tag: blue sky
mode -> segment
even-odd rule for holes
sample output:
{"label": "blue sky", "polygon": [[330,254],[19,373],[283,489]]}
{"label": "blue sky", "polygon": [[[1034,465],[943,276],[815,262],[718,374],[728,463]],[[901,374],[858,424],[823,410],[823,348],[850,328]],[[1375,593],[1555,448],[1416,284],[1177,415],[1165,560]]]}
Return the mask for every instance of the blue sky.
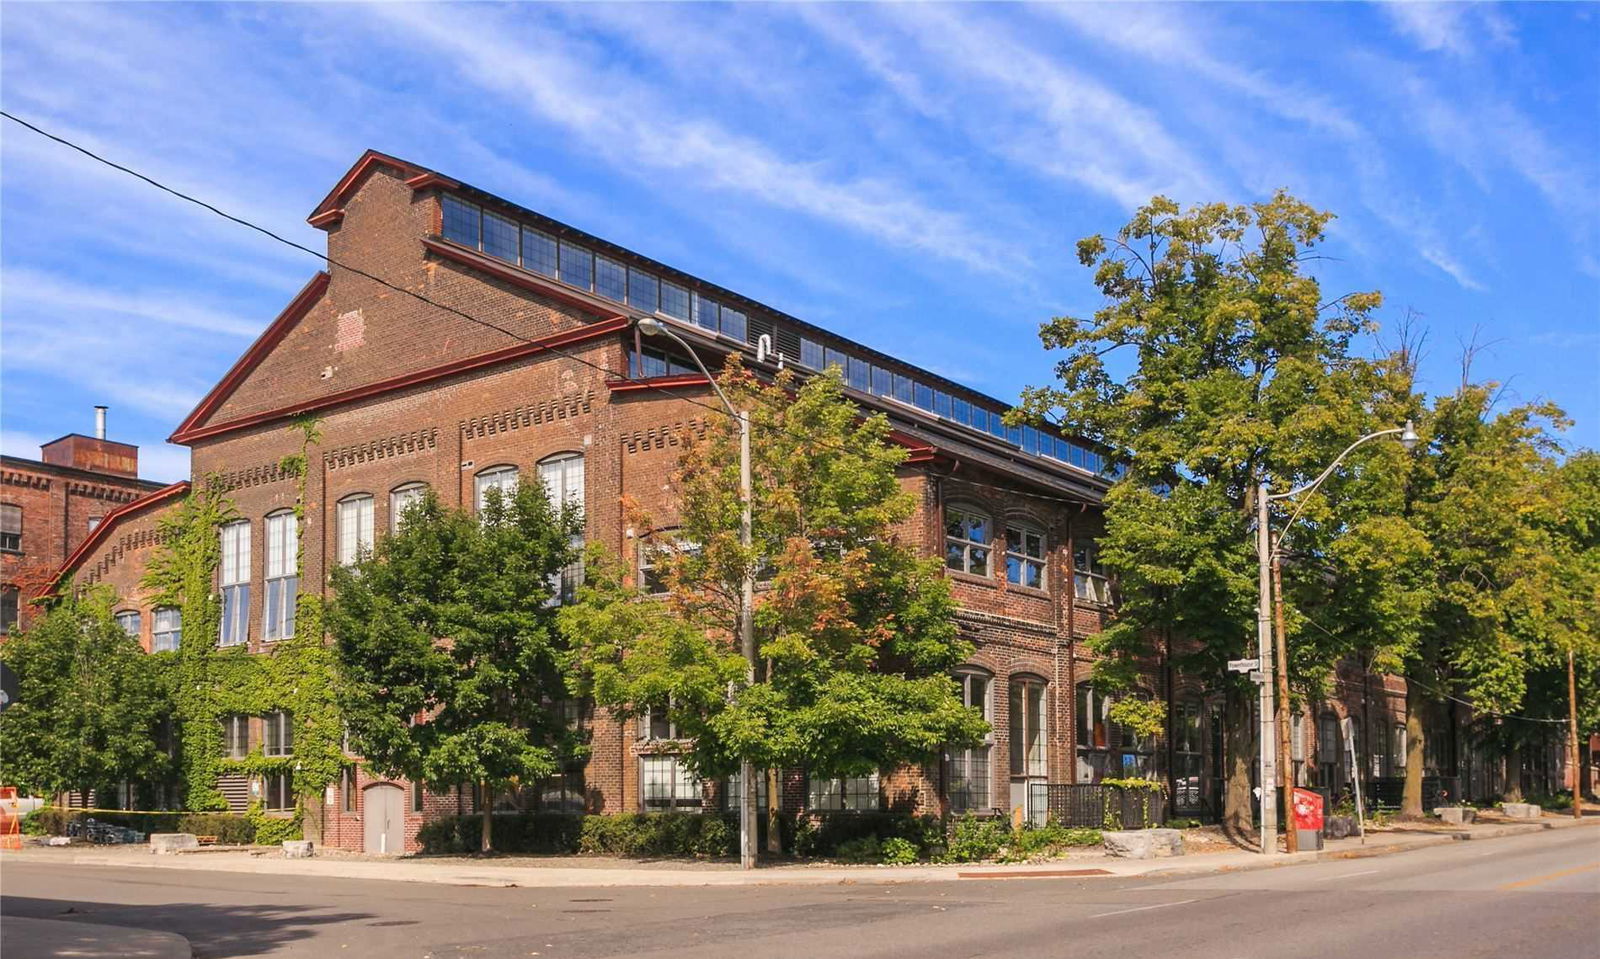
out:
{"label": "blue sky", "polygon": [[[0,94],[6,108],[319,249],[304,217],[364,148],[375,147],[447,173],[1005,399],[1050,375],[1034,331],[1050,315],[1091,312],[1098,300],[1071,249],[1079,236],[1117,229],[1134,206],[1158,192],[1186,201],[1263,199],[1279,186],[1338,214],[1319,273],[1331,293],[1381,288],[1389,322],[1414,309],[1430,330],[1424,386],[1446,392],[1458,381],[1460,344],[1475,336],[1489,344],[1474,372],[1508,384],[1507,400],[1553,398],[1577,420],[1569,442],[1600,447],[1600,6],[1588,4],[1429,5],[715,6],[108,5],[5,3]],[[318,267],[317,262],[95,166],[8,123],[0,132],[0,436],[6,453],[36,457],[39,441],[91,428],[94,403],[111,404],[113,437],[140,444],[148,477],[186,476],[187,454],[163,439]]]}

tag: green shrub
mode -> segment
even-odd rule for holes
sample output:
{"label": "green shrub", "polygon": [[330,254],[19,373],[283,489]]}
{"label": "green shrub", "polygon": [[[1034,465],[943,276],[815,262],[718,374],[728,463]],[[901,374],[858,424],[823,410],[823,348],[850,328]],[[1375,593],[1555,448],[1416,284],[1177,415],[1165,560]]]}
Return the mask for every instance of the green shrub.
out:
{"label": "green shrub", "polygon": [[984,861],[995,857],[1010,839],[1011,831],[1004,819],[997,817],[977,817],[969,813],[951,823],[947,845],[942,858],[946,861],[958,863]]}
{"label": "green shrub", "polygon": [[832,858],[848,863],[876,863],[882,860],[882,846],[877,836],[869,834],[855,837],[844,841],[837,846]]}
{"label": "green shrub", "polygon": [[1165,824],[1166,828],[1182,829],[1195,828],[1202,826],[1203,824],[1200,820],[1191,818],[1181,818],[1169,818]]}
{"label": "green shrub", "polygon": [[897,837],[892,837],[881,842],[881,861],[887,864],[913,864],[919,860],[920,851],[917,845],[908,839]]}
{"label": "green shrub", "polygon": [[637,857],[666,856],[690,856],[711,857],[737,854],[738,830],[734,816],[684,813],[632,814],[584,817],[578,850],[585,853]]}
{"label": "green shrub", "polygon": [[246,845],[255,843],[257,839],[257,823],[246,816],[227,813],[209,812],[185,814],[179,817],[172,831],[193,834],[199,836],[215,836],[219,845]]}
{"label": "green shrub", "polygon": [[943,827],[937,817],[888,812],[840,812],[822,814],[806,818],[796,827],[794,849],[798,855],[831,858],[839,858],[845,844],[857,839],[874,838],[880,845],[886,840],[896,838],[907,840],[922,854],[939,856],[945,843]]}
{"label": "green shrub", "polygon": [[302,819],[297,815],[291,818],[260,817],[257,821],[255,834],[253,838],[254,844],[265,846],[279,846],[283,841],[303,839]]}
{"label": "green shrub", "polygon": [[[192,813],[161,811],[94,810],[42,807],[25,817],[22,829],[32,835],[67,835],[69,823],[82,819],[92,818],[99,822],[133,829],[147,834],[176,832],[217,837],[220,844],[250,844],[256,840],[257,824],[247,816],[228,813]],[[298,819],[294,824],[298,832]]]}

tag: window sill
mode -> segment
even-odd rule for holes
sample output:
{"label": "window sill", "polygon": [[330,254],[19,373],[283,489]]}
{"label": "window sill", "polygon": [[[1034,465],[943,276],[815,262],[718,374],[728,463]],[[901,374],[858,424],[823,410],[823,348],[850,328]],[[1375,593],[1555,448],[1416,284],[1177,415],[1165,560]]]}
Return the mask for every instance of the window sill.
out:
{"label": "window sill", "polygon": [[954,581],[992,588],[998,588],[998,580],[994,577],[970,573],[945,567],[945,571],[948,577]]}
{"label": "window sill", "polygon": [[1050,599],[1052,595],[1049,590],[1017,584],[1011,583],[1007,580],[1006,587],[1007,591],[1017,593],[1021,595],[1044,599]]}

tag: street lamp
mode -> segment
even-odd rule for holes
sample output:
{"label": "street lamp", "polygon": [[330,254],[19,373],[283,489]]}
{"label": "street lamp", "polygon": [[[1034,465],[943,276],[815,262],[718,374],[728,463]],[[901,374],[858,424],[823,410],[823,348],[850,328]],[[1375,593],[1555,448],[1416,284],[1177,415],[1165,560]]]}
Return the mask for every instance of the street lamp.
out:
{"label": "street lamp", "polygon": [[[680,345],[708,380],[717,397],[738,424],[740,448],[740,495],[741,509],[740,544],[748,554],[752,540],[752,474],[749,412],[736,409],[690,344],[658,319],[644,316],[637,323],[638,330],[647,336],[665,336]],[[741,761],[740,842],[741,868],[754,869],[756,857],[756,790],[753,766],[747,758]],[[743,571],[737,619],[742,653],[747,663],[747,684],[755,683],[756,655],[753,628],[754,571],[746,561]]]}
{"label": "street lamp", "polygon": [[[1402,427],[1377,431],[1361,437],[1345,449],[1314,480],[1284,493],[1272,494],[1264,477],[1257,488],[1258,618],[1258,654],[1262,680],[1259,691],[1259,777],[1261,793],[1261,851],[1265,856],[1276,853],[1278,805],[1276,795],[1279,767],[1286,773],[1291,770],[1286,641],[1281,623],[1277,631],[1276,657],[1284,666],[1275,669],[1272,615],[1274,579],[1281,579],[1278,566],[1282,542],[1306,505],[1303,501],[1292,514],[1275,544],[1269,526],[1269,504],[1274,501],[1291,499],[1316,490],[1351,452],[1368,441],[1396,434],[1408,453],[1420,442],[1411,420]],[[1297,851],[1297,837],[1291,823],[1286,824],[1288,851]],[[1274,710],[1274,687],[1284,709]]]}

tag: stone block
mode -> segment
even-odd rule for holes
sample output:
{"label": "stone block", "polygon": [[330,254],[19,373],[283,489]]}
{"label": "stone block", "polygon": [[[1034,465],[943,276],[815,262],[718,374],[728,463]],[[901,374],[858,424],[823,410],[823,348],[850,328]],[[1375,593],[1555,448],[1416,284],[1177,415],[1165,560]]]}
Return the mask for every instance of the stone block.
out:
{"label": "stone block", "polygon": [[286,858],[309,858],[314,855],[313,842],[309,840],[287,840],[282,842],[282,846]]}
{"label": "stone block", "polygon": [[1542,809],[1538,804],[1524,803],[1502,803],[1502,812],[1509,818],[1518,819],[1539,819],[1542,815]]}
{"label": "stone block", "polygon": [[1474,822],[1477,811],[1469,807],[1437,807],[1432,811],[1445,823],[1455,825],[1468,825]]}
{"label": "stone block", "polygon": [[1171,857],[1184,855],[1184,845],[1181,832],[1176,829],[1149,829],[1145,830],[1107,831],[1102,833],[1103,844],[1108,855],[1117,858],[1142,859]]}
{"label": "stone block", "polygon": [[1343,839],[1356,834],[1357,830],[1355,819],[1349,816],[1329,816],[1325,818],[1324,831],[1328,839]]}
{"label": "stone block", "polygon": [[154,834],[149,836],[150,849],[153,854],[170,854],[200,848],[196,834],[178,833]]}

